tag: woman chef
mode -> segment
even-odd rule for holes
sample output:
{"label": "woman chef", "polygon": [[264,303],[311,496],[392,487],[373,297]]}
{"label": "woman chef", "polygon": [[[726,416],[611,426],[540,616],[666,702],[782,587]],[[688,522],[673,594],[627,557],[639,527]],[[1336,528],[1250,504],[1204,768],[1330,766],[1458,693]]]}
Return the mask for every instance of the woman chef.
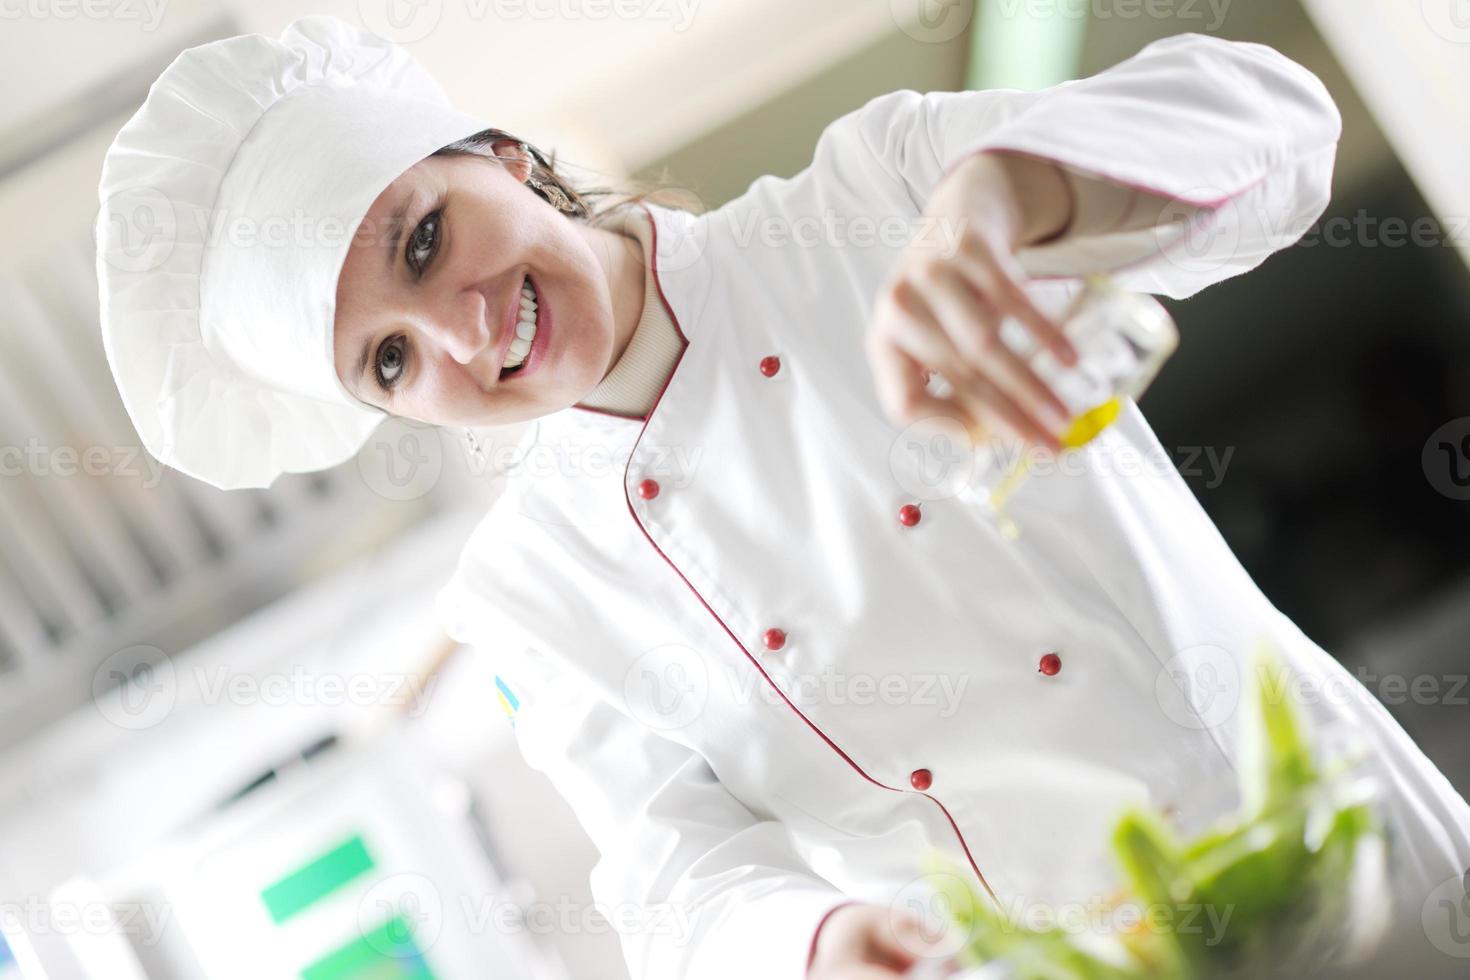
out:
{"label": "woman chef", "polygon": [[[1393,908],[1416,926],[1424,898],[1470,865],[1470,811],[1372,697],[1261,595],[1171,465],[1135,404],[1082,451],[1084,465],[1033,477],[1011,505],[1024,536],[1007,542],[935,470],[968,465],[934,418],[1057,447],[1058,405],[1013,350],[1028,342],[1070,359],[1056,320],[1086,272],[1110,270],[1125,287],[1179,298],[1254,267],[1301,235],[1325,208],[1341,121],[1318,80],[1268,47],[1186,34],[1157,42],[1113,69],[1041,92],[891,92],[836,120],[820,136],[811,165],[792,179],[760,178],[739,198],[705,215],[635,200],[592,220],[584,198],[523,143],[482,132],[401,49],[332,18],[304,17],[275,40],[251,34],[187,50],[167,69],[106,156],[99,262],[105,347],[125,403],[150,452],[217,487],[266,486],[280,473],[326,468],[352,457],[385,414],[462,427],[532,420],[506,491],[474,533],[440,602],[449,632],[493,652],[524,757],[553,780],[601,851],[592,889],[618,928],[633,977],[894,977],[934,950],[905,911],[926,849],[942,849],[1011,915],[1096,902],[1111,891],[1106,834],[1121,805],[1144,802],[1189,827],[1204,823],[1231,776],[1244,657],[1263,634],[1285,650],[1311,711],[1369,739],[1393,834]],[[110,229],[140,209],[172,221],[167,247],[141,255]],[[264,228],[300,217],[286,245],[209,228]]]}

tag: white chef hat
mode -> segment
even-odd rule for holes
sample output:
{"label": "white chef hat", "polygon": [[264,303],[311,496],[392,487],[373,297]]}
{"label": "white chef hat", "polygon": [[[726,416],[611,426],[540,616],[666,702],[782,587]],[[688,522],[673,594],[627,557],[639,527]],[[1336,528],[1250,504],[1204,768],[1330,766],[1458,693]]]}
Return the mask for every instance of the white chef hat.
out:
{"label": "white chef hat", "polygon": [[336,283],[354,234],[382,236],[361,221],[379,193],[418,160],[489,125],[454,109],[435,80],[399,46],[336,18],[310,15],[292,22],[277,39],[250,33],[182,51],[153,84],[144,104],[115,137],[103,164],[96,234],[102,336],[106,355],[128,413],[146,448],[161,461],[220,488],[266,487],[283,472],[314,471],[346,461],[362,446],[385,413],[354,398],[337,379],[332,352]]}

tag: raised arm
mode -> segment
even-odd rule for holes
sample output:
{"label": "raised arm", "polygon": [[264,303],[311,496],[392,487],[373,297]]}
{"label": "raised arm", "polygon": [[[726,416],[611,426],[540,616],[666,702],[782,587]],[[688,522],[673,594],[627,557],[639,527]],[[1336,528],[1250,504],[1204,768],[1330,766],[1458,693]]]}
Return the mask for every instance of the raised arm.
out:
{"label": "raised arm", "polygon": [[[999,337],[1006,318],[1015,318],[1065,363],[1071,363],[1059,329],[1024,287],[1026,279],[1110,271],[1127,288],[1180,298],[1250,269],[1301,237],[1328,202],[1341,118],[1324,89],[1312,74],[1264,45],[1183,34],[1156,42],[1105,72],[1038,92],[892,92],[837,120],[822,134],[811,166],[780,189],[783,205],[823,207],[923,219],[915,228],[942,231],[906,248],[880,296],[866,337],[879,398],[896,424],[935,414],[953,416],[976,431],[993,430],[1056,447],[1068,421],[1054,395]],[[924,389],[928,370],[939,370],[956,388],[941,398]]]}
{"label": "raised arm", "polygon": [[902,90],[878,97],[825,132],[814,165],[835,169],[875,167],[899,185],[916,213],[922,213],[940,180],[978,153],[1005,152],[1054,163],[1078,180],[1098,180],[1135,194],[1127,204],[1133,213],[1112,232],[1096,226],[1017,255],[1031,276],[1072,275],[1104,270],[1127,270],[1128,286],[1180,298],[1259,265],[1268,255],[1296,241],[1326,209],[1341,126],[1340,114],[1318,78],[1267,45],[1184,34],[1155,41],[1132,57],[1100,73],[1041,91],[917,92]]}

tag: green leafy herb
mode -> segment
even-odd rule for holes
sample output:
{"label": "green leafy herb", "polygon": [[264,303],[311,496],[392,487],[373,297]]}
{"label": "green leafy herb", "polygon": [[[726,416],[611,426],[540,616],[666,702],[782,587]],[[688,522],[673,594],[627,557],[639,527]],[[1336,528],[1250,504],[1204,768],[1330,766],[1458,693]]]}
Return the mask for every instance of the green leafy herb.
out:
{"label": "green leafy herb", "polygon": [[[1173,980],[1259,973],[1263,965],[1319,961],[1333,954],[1349,957],[1367,952],[1383,928],[1386,913],[1379,902],[1385,873],[1385,842],[1368,787],[1343,778],[1356,759],[1314,760],[1307,724],[1291,704],[1289,671],[1278,652],[1262,641],[1254,659],[1255,684],[1243,712],[1239,769],[1240,812],[1190,841],[1182,841],[1158,815],[1138,807],[1121,814],[1111,841],[1123,886],[1113,912],[1131,904],[1149,910],[1146,928],[1110,930],[1106,935],[1077,936],[1060,928],[1032,929],[1010,921],[989,899],[971,890],[966,873],[935,855],[925,865],[953,925],[967,940],[959,958],[968,965],[1003,964],[1012,980]],[[1222,926],[1221,930],[1174,928],[1175,924],[1206,920]]]}

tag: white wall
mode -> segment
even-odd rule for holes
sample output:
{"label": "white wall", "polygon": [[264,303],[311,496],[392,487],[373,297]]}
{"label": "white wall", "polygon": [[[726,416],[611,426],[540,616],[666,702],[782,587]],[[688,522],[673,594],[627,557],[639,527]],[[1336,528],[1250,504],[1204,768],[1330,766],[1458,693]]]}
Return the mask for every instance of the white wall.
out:
{"label": "white wall", "polygon": [[[1405,166],[1436,213],[1452,228],[1458,228],[1470,213],[1470,182],[1467,178],[1467,163],[1470,159],[1470,114],[1465,110],[1470,91],[1470,6],[1460,0],[1385,3],[1381,0],[1303,0],[1319,28],[1337,54]],[[1470,234],[1461,228],[1455,238],[1461,254],[1470,264]]]}

